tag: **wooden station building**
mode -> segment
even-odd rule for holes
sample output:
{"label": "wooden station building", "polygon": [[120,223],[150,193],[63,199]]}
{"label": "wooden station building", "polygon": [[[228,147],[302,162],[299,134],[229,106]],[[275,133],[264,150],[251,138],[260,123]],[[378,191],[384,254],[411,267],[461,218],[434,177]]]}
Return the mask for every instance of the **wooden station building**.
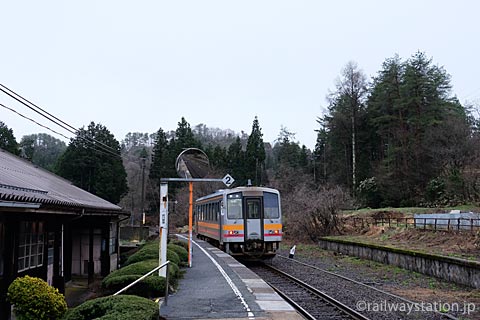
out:
{"label": "wooden station building", "polygon": [[105,276],[117,268],[119,260],[118,238],[119,222],[129,216],[120,207],[96,196],[75,186],[70,182],[25,160],[0,149],[0,319],[9,319],[11,307],[6,300],[6,293],[9,285],[17,277],[27,275],[40,277],[64,293],[66,283],[74,276],[85,277],[92,281],[95,275]]}

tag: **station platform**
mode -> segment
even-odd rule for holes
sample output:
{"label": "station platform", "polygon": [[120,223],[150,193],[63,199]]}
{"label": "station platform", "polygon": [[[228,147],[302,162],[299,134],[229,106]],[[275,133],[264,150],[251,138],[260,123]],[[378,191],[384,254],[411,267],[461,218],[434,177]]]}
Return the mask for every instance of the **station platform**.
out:
{"label": "station platform", "polygon": [[[282,320],[291,319],[304,319],[270,287],[254,273],[227,254],[204,241],[195,239],[192,243],[192,268],[187,268],[183,278],[179,280],[177,292],[168,296],[167,306],[164,301],[160,308],[160,315],[168,320],[173,319],[244,319],[257,320],[278,319]],[[179,239],[186,240],[184,236],[178,235]]]}

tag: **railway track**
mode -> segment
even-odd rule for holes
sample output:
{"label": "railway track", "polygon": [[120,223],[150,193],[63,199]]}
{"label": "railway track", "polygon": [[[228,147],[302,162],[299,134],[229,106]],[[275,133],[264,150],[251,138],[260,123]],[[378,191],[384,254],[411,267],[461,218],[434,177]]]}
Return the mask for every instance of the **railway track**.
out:
{"label": "railway track", "polygon": [[280,270],[268,265],[263,264],[249,268],[256,273],[304,316],[308,319],[349,319],[366,320],[369,319],[362,315],[321,291],[294,277]]}
{"label": "railway track", "polygon": [[[317,267],[300,261],[291,259],[277,254],[277,256],[272,263],[275,269],[299,279],[303,282],[318,289],[344,304],[361,312],[363,316],[373,320],[380,319],[433,319],[437,320],[458,319],[449,314],[437,312],[431,310],[426,312],[424,311],[414,310],[419,304],[414,302],[346,277]],[[371,308],[366,308],[366,304],[370,304]],[[397,309],[392,309],[396,307],[400,307]]]}

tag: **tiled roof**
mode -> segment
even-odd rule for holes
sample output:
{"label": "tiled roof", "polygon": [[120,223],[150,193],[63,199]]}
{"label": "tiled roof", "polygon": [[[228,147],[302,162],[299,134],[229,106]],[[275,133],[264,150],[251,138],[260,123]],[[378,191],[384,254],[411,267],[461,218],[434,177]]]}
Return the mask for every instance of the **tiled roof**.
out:
{"label": "tiled roof", "polygon": [[0,201],[23,202],[30,202],[56,206],[69,207],[115,211],[121,211],[120,207],[109,202],[82,189],[75,186],[69,181],[62,178],[29,162],[10,153],[0,149]]}

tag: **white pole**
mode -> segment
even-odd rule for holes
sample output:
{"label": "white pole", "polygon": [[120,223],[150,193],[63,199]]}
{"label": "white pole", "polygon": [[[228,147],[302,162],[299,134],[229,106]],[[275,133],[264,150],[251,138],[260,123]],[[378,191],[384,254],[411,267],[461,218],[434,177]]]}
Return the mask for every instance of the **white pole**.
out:
{"label": "white pole", "polygon": [[[159,242],[160,240],[159,247],[159,265],[163,265],[167,260],[167,247],[168,225],[168,183],[160,183],[160,206],[159,229]],[[159,276],[166,277],[166,268],[159,269]]]}

